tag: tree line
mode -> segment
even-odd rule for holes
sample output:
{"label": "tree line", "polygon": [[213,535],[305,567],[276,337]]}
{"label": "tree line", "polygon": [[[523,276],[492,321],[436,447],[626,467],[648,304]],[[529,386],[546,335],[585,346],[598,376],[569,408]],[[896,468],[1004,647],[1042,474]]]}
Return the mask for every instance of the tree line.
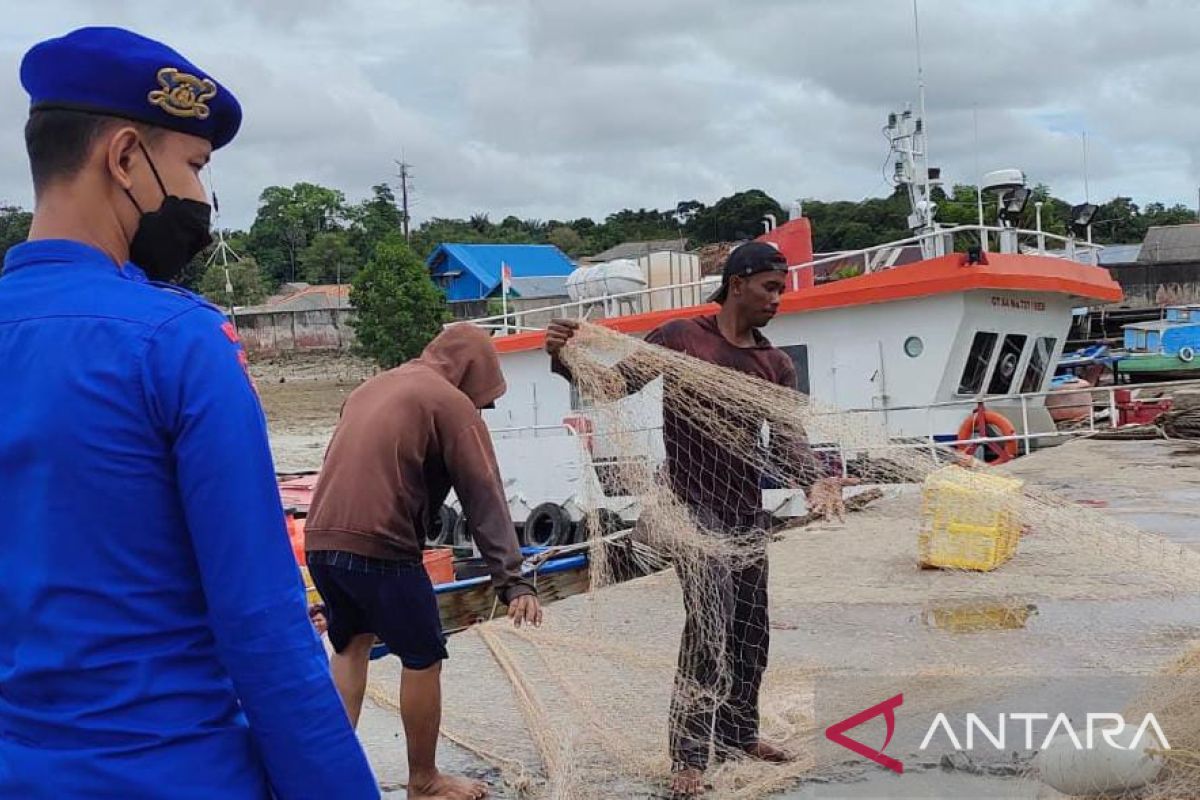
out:
{"label": "tree line", "polygon": [[[181,282],[221,304],[247,305],[259,302],[285,282],[348,283],[370,261],[379,245],[402,228],[403,216],[391,187],[383,183],[373,186],[369,198],[352,204],[339,189],[303,182],[290,187],[269,186],[260,193],[257,213],[248,230],[224,230],[221,235],[231,251],[228,267],[220,263],[208,267],[213,249],[197,256]],[[598,221],[588,217],[565,220],[522,219],[511,215],[494,222],[489,213],[479,212],[464,218],[430,218],[413,229],[407,246],[422,260],[441,242],[554,244],[573,258],[595,254],[624,241],[683,239],[692,247],[751,238],[762,232],[761,221],[769,213],[781,222],[787,217],[782,205],[760,189],[748,189],[720,199],[710,205],[691,198],[666,209],[621,209]],[[812,224],[816,252],[856,249],[908,236],[908,201],[902,190],[887,196],[854,201],[804,201],[804,212]],[[1151,226],[1195,222],[1195,212],[1185,206],[1152,202],[1143,207],[1120,195],[1101,205],[1093,223],[1094,239],[1101,243],[1138,243]],[[955,185],[948,191],[935,187],[932,198],[938,203],[937,219],[943,223],[968,224],[977,221],[975,186]],[[1037,185],[1020,226],[1034,227],[1034,201],[1042,202],[1042,225],[1047,232],[1066,234],[1072,203],[1053,196],[1047,186]],[[0,205],[0,253],[27,236],[31,212],[12,205]],[[994,220],[994,207],[987,210],[988,218]]]}
{"label": "tree line", "polygon": [[[598,221],[585,217],[568,220],[522,219],[509,215],[496,222],[483,212],[464,218],[432,218],[417,226],[407,241],[401,234],[404,216],[389,185],[376,184],[366,200],[350,204],[342,191],[303,181],[290,187],[274,186],[263,189],[254,221],[247,230],[222,230],[217,240],[229,249],[221,254],[215,244],[191,262],[180,282],[220,305],[246,306],[258,303],[285,283],[301,281],[315,284],[350,283],[358,349],[385,369],[416,356],[449,317],[444,295],[432,282],[423,261],[441,242],[553,244],[572,257],[592,255],[625,241],[684,239],[691,247],[752,238],[760,233],[763,217],[773,215],[780,223],[787,217],[781,204],[760,189],[747,189],[709,204],[687,199],[668,209],[621,209]],[[890,196],[851,201],[805,201],[804,213],[812,222],[815,252],[857,249],[909,236],[907,196],[899,189]],[[1093,238],[1100,243],[1140,243],[1149,227],[1195,222],[1195,213],[1185,206],[1150,203],[1141,208],[1128,197],[1117,197],[1101,205],[1093,220]],[[977,221],[976,188],[957,184],[947,192],[938,186],[931,194],[938,205],[937,220],[949,224],[970,224]],[[1019,227],[1034,228],[1035,202],[1040,201],[1044,231],[1065,235],[1072,205],[1039,184],[1026,208]],[[19,207],[0,204],[0,254],[27,237],[33,214]]]}

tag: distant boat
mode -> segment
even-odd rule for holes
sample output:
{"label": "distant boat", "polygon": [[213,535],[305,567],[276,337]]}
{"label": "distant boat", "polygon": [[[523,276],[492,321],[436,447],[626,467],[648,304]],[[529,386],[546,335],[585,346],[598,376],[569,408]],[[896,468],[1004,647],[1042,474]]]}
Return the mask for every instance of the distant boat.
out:
{"label": "distant boat", "polygon": [[1117,366],[1119,374],[1136,383],[1200,378],[1200,360],[1196,357],[1200,347],[1200,305],[1168,307],[1162,320],[1124,325],[1124,343],[1128,354]]}

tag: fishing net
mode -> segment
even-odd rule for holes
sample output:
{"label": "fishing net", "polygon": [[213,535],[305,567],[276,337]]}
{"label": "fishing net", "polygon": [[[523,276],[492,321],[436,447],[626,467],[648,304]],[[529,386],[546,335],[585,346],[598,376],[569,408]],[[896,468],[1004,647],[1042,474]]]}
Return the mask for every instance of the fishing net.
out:
{"label": "fishing net", "polygon": [[[446,735],[499,768],[514,793],[557,798],[659,796],[674,767],[704,766],[712,797],[753,799],[800,784],[899,778],[877,795],[939,797],[962,776],[1002,783],[963,790],[963,796],[1037,796],[1029,754],[1011,746],[961,759],[941,740],[921,746],[933,714],[993,711],[1039,700],[1080,714],[1098,697],[1118,712],[1200,629],[1179,622],[1200,612],[1200,554],[1046,489],[981,467],[949,449],[891,440],[881,415],[823,408],[798,392],[586,324],[562,353],[590,426],[578,445],[590,466],[577,500],[589,513],[591,592],[551,605],[544,628],[518,630],[498,620],[454,638],[446,671]],[[898,777],[826,740],[825,727],[899,693],[904,699],[888,754],[905,760],[906,775]],[[816,494],[836,478],[856,478],[885,495],[843,524],[825,522],[790,528],[788,505],[805,486]],[[778,744],[794,757],[781,765],[746,757],[745,749],[760,738]],[[1200,772],[1174,769],[1170,791],[1200,796]],[[881,750],[885,739],[881,718],[851,736]],[[1200,713],[1172,722],[1184,743],[1200,731]],[[611,519],[638,519],[632,531],[614,534]],[[393,688],[377,681],[374,696]]]}

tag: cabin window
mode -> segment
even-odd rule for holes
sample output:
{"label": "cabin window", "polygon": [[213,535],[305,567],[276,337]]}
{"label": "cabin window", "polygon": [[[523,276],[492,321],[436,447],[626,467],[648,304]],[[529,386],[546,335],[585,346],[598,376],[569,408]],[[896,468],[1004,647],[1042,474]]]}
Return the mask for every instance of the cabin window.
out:
{"label": "cabin window", "polygon": [[988,394],[1006,394],[1011,390],[1028,336],[1021,334],[1009,334],[1004,338],[999,357],[988,387]]}
{"label": "cabin window", "polygon": [[905,341],[903,347],[904,351],[909,357],[916,358],[920,356],[923,352],[923,342],[921,338],[917,336],[910,336]]}
{"label": "cabin window", "polygon": [[1020,389],[1021,393],[1037,392],[1042,388],[1043,380],[1047,372],[1056,344],[1056,339],[1052,337],[1043,337],[1035,340],[1033,350]]}
{"label": "cabin window", "polygon": [[981,331],[976,333],[964,367],[958,390],[959,394],[973,395],[979,393],[982,388],[998,337],[997,333]]}
{"label": "cabin window", "polygon": [[810,394],[810,384],[808,364],[807,345],[793,345],[780,348],[791,360],[795,369],[797,382],[797,390],[806,395]]}

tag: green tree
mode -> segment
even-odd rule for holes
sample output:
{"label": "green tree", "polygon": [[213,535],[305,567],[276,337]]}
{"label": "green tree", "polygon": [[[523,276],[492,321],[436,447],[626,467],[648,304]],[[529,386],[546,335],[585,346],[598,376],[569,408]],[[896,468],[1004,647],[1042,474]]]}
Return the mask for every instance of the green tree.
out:
{"label": "green tree", "polygon": [[1148,225],[1137,204],[1131,198],[1118,196],[1100,205],[1093,219],[1093,238],[1104,242],[1121,243],[1141,242],[1145,235]]}
{"label": "green tree", "polygon": [[[751,189],[723,198],[709,208],[698,209],[686,226],[689,237],[700,243],[710,243],[730,240],[755,238],[763,232],[762,221],[767,214],[773,214],[781,224],[787,218],[780,204],[761,190]],[[671,215],[677,213],[679,209],[673,209]]]}
{"label": "green tree", "polygon": [[1198,222],[1196,210],[1181,204],[1177,204],[1167,207],[1162,202],[1151,202],[1144,208],[1144,216],[1148,227],[1154,226],[1192,224]]}
{"label": "green tree", "polygon": [[584,238],[574,229],[565,225],[561,225],[549,231],[546,237],[547,242],[555,246],[570,256],[577,256],[581,254],[585,245]]}
{"label": "green tree", "polygon": [[250,231],[249,250],[274,284],[296,280],[302,267],[300,260],[301,253],[319,233],[342,229],[347,216],[345,197],[341,191],[303,182],[290,187],[273,186],[265,188],[259,198],[259,209]]}
{"label": "green tree", "polygon": [[[199,282],[199,290],[209,301],[221,306],[244,306],[257,304],[267,297],[259,268],[253,259],[248,257],[226,265],[214,263],[206,268]],[[226,290],[231,287],[232,293]]]}
{"label": "green tree", "polygon": [[385,183],[373,186],[371,197],[352,207],[348,211],[350,226],[348,232],[349,240],[361,256],[361,262],[368,260],[373,252],[376,245],[386,237],[403,229],[403,214],[396,204],[396,199],[391,187]]}
{"label": "green tree", "polygon": [[359,351],[386,370],[418,355],[450,318],[444,296],[431,280],[423,262],[408,246],[401,235],[395,233],[378,244],[371,259],[354,277],[350,297],[351,303],[355,309],[354,327]]}
{"label": "green tree", "polygon": [[9,247],[25,241],[28,235],[32,219],[32,213],[11,205],[0,205],[0,264],[2,264],[4,255]]}
{"label": "green tree", "polygon": [[300,261],[306,281],[313,284],[342,283],[352,278],[360,262],[360,253],[351,245],[349,235],[342,231],[328,231],[316,234],[312,241],[300,256]]}

